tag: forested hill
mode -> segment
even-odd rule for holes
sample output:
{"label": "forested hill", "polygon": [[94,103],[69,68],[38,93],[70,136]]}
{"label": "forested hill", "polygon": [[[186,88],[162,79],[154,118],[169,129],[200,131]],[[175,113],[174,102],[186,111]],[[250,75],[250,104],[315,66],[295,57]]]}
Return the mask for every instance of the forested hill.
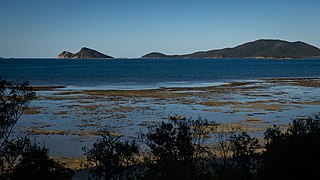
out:
{"label": "forested hill", "polygon": [[179,55],[168,55],[160,53],[155,52],[144,55],[142,58],[295,58],[316,57],[320,57],[320,49],[316,47],[300,41],[294,42],[289,42],[281,40],[258,40],[253,42],[249,42],[232,48],[218,49],[219,50],[202,51],[189,54]]}

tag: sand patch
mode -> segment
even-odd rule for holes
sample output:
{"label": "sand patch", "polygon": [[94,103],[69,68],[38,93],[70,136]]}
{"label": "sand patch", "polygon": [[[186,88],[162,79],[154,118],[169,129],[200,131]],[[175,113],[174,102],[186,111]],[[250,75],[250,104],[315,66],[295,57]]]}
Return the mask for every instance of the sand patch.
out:
{"label": "sand patch", "polygon": [[56,161],[62,164],[66,167],[74,170],[78,170],[83,168],[82,165],[86,160],[86,157],[49,157]]}
{"label": "sand patch", "polygon": [[236,105],[241,104],[240,102],[236,101],[222,101],[208,100],[210,101],[203,102],[200,104],[207,106],[225,106]]}
{"label": "sand patch", "polygon": [[109,133],[116,136],[121,136],[121,134],[117,132],[101,130],[93,131],[89,131],[81,130],[77,131],[67,130],[58,130],[46,129],[42,129],[45,127],[36,126],[32,126],[34,127],[28,127],[26,131],[28,134],[37,135],[69,135],[86,136],[98,136],[103,135]]}
{"label": "sand patch", "polygon": [[320,87],[320,78],[275,78],[273,79],[263,79],[265,80],[269,83],[284,85],[298,86],[307,87]]}
{"label": "sand patch", "polygon": [[271,126],[263,126],[251,124],[246,124],[242,122],[236,122],[234,123],[230,123],[222,124],[218,126],[217,127],[216,132],[221,133],[241,132],[257,132],[266,131],[267,129],[273,127]]}
{"label": "sand patch", "polygon": [[253,118],[247,118],[245,121],[252,123],[263,123],[265,122],[261,119]]}
{"label": "sand patch", "polygon": [[231,106],[231,108],[240,109],[251,109],[258,110],[275,111],[280,111],[284,110],[284,109],[283,105],[275,104],[256,103],[249,103],[251,104],[246,104]]}
{"label": "sand patch", "polygon": [[294,104],[301,104],[304,105],[302,104],[309,105],[320,105],[320,101],[311,101],[309,102],[291,102]]}
{"label": "sand patch", "polygon": [[24,111],[23,113],[29,115],[39,114],[43,112],[39,111],[43,108],[41,107],[36,107],[32,106],[34,107],[27,107]]}
{"label": "sand patch", "polygon": [[96,110],[101,106],[97,105],[88,105],[86,106],[80,106],[80,107],[84,108],[89,111],[94,111]]}

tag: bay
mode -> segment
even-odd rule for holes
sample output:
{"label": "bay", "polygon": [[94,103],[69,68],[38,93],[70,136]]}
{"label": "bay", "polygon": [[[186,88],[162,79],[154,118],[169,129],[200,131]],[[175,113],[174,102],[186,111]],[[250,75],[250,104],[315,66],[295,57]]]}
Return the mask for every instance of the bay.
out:
{"label": "bay", "polygon": [[173,86],[202,86],[211,85],[215,83],[227,82],[237,80],[251,80],[264,78],[303,77],[320,77],[320,61],[316,59],[278,60],[271,60],[267,59],[263,60],[251,59],[142,59],[125,59],[103,60],[94,59],[86,60],[71,60],[49,59],[4,59],[0,61],[0,76],[10,80],[30,81],[31,85],[56,85],[82,87],[95,87],[120,89],[168,87]]}
{"label": "bay", "polygon": [[[194,119],[201,118],[216,122],[226,127],[240,127],[244,130],[258,137],[262,136],[264,131],[275,124],[282,128],[286,128],[293,118],[300,116],[309,116],[319,112],[320,92],[319,86],[320,68],[320,60],[314,59],[277,60],[237,59],[140,59],[86,60],[34,59],[1,59],[0,64],[0,77],[10,80],[29,81],[32,86],[50,86],[57,85],[66,87],[54,89],[37,90],[37,98],[30,103],[30,109],[21,116],[13,131],[13,137],[22,137],[26,135],[49,148],[51,156],[76,157],[83,156],[82,147],[91,147],[93,142],[99,137],[95,133],[105,128],[109,129],[126,137],[136,137],[137,132],[147,132],[148,126],[169,121],[169,116],[179,115]],[[133,89],[148,89],[150,90],[130,91]]]}

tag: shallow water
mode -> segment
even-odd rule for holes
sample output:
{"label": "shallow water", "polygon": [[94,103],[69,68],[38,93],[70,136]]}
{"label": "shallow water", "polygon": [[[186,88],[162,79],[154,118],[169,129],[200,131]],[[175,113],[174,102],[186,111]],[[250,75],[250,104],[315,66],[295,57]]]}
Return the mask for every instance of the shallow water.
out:
{"label": "shallow water", "polygon": [[[39,99],[31,102],[31,106],[39,110],[39,113],[23,115],[15,128],[15,132],[21,135],[28,134],[40,143],[45,145],[50,149],[50,153],[55,156],[66,156],[71,157],[78,156],[82,156],[83,152],[81,148],[85,146],[90,146],[98,136],[89,134],[106,128],[113,131],[118,132],[128,137],[137,137],[137,133],[142,132],[147,132],[148,126],[160,123],[163,121],[168,122],[168,116],[181,115],[193,119],[201,118],[223,124],[230,123],[239,123],[239,125],[251,125],[254,129],[249,132],[261,136],[266,128],[270,127],[274,124],[285,126],[294,118],[298,116],[308,116],[319,112],[320,102],[320,87],[309,87],[278,83],[270,83],[264,80],[259,80],[248,84],[232,87],[219,86],[204,88],[185,89],[183,88],[176,89],[172,88],[159,90],[149,96],[139,96],[143,94],[136,93],[131,95],[122,94],[118,96],[112,95],[115,91],[96,91],[103,94],[88,94],[84,91],[64,89],[38,92]],[[163,98],[163,93],[171,98]],[[211,105],[209,104],[205,105],[206,102],[215,102]],[[256,122],[250,122],[250,118],[258,121]],[[226,91],[217,91],[221,88]],[[171,95],[177,91],[176,96]],[[64,147],[62,151],[60,144]],[[68,92],[68,94],[63,94],[63,92]]]}

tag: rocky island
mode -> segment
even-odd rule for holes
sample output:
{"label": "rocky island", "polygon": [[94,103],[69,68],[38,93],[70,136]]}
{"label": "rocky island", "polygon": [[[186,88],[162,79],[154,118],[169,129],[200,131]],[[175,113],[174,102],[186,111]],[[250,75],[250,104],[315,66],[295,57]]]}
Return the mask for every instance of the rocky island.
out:
{"label": "rocky island", "polygon": [[253,42],[249,42],[232,48],[218,49],[219,50],[202,51],[189,54],[179,55],[168,55],[157,52],[152,52],[141,57],[143,58],[188,58],[246,58],[269,59],[280,59],[303,58],[320,58],[320,49],[306,43],[298,41],[296,42],[290,42],[279,40],[262,39]]}
{"label": "rocky island", "polygon": [[80,49],[80,51],[74,54],[70,52],[66,51],[64,51],[58,55],[58,58],[61,59],[108,59],[113,58],[113,57],[106,55],[95,50],[84,47]]}

